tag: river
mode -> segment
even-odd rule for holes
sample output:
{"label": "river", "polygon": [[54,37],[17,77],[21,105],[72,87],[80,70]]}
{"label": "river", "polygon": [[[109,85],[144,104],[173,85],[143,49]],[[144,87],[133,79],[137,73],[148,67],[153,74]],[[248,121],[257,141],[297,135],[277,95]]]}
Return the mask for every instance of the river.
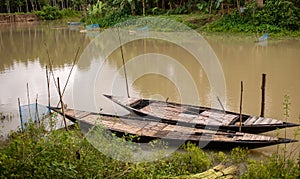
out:
{"label": "river", "polygon": [[[51,76],[51,104],[56,105],[59,99],[53,80],[59,77],[63,86],[66,82],[77,52],[79,50],[79,62],[75,66],[65,92],[64,99],[68,106],[83,109],[90,109],[96,112],[101,108],[102,112],[123,114],[127,112],[101,96],[105,93],[120,95],[126,95],[126,82],[122,64],[122,58],[119,47],[106,56],[101,54],[89,53],[91,48],[89,45],[95,37],[95,33],[80,33],[79,29],[53,23],[39,23],[35,24],[23,24],[1,25],[0,30],[0,111],[3,115],[10,116],[8,120],[1,120],[1,134],[5,135],[11,130],[17,129],[20,124],[17,99],[21,98],[21,105],[28,104],[26,88],[27,82],[29,87],[30,101],[34,102],[38,96],[38,102],[47,105],[47,85],[45,71],[45,66],[49,64],[49,58],[53,63],[53,76]],[[243,80],[243,113],[254,115],[260,115],[261,93],[261,76],[263,72],[267,75],[265,116],[299,123],[300,108],[300,59],[300,39],[285,39],[269,40],[267,44],[258,44],[254,42],[255,38],[251,37],[215,36],[211,35],[203,37],[213,50],[220,65],[224,83],[224,96],[219,96],[226,110],[239,112],[240,104],[240,84]],[[220,105],[217,100],[217,95],[212,93],[213,84],[206,72],[214,72],[215,68],[207,69],[185,50],[176,44],[154,39],[143,39],[129,42],[122,47],[127,69],[126,74],[128,78],[130,96],[139,96],[145,98],[152,98],[201,105],[205,106]],[[284,115],[283,103],[285,94],[290,97],[289,115],[287,120]],[[271,153],[276,150],[276,146],[253,150],[259,153]],[[287,138],[293,138],[293,128],[287,130]],[[299,151],[299,142],[293,145],[288,144],[289,149],[294,148]],[[284,136],[285,131],[281,130],[279,136]],[[276,135],[276,132],[269,132],[268,135]]]}

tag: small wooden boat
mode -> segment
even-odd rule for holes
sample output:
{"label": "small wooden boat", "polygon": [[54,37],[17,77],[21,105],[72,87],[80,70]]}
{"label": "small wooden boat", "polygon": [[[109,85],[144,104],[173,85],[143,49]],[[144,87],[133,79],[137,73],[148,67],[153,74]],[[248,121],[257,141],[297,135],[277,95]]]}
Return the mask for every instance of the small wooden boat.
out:
{"label": "small wooden boat", "polygon": [[71,26],[75,26],[82,25],[82,22],[68,22],[68,25]]}
{"label": "small wooden boat", "polygon": [[254,133],[260,133],[270,131],[277,129],[289,127],[299,126],[299,124],[289,123],[284,122],[276,119],[254,116],[247,115],[243,114],[240,122],[240,115],[237,113],[204,107],[177,103],[154,100],[136,98],[118,97],[119,96],[103,95],[106,97],[130,111],[134,112],[139,115],[143,116],[147,116],[149,118],[155,118],[171,123],[181,125],[181,124],[186,125],[188,124],[193,126],[196,128],[208,128],[214,130],[224,130],[239,131],[241,124],[241,132]]}
{"label": "small wooden boat", "polygon": [[268,33],[263,34],[261,37],[258,38],[257,42],[260,42],[268,40]]}
{"label": "small wooden boat", "polygon": [[100,28],[99,24],[88,24],[90,25],[86,25],[86,30],[89,31],[99,31],[100,29]]}
{"label": "small wooden boat", "polygon": [[[255,148],[285,143],[295,142],[295,140],[273,137],[269,136],[236,132],[226,132],[207,130],[175,125],[153,121],[149,121],[148,118],[128,116],[118,116],[106,114],[102,114],[89,112],[70,109],[65,109],[65,117],[74,122],[79,122],[81,129],[87,131],[91,126],[100,125],[104,127],[108,130],[116,134],[116,136],[122,136],[130,134],[139,136],[140,139],[136,142],[148,142],[155,139],[161,139],[165,141],[170,145],[177,145],[186,142],[198,143],[199,145],[204,144],[202,148],[229,149],[240,146],[240,147]],[[52,108],[51,109],[61,114],[60,109]]]}

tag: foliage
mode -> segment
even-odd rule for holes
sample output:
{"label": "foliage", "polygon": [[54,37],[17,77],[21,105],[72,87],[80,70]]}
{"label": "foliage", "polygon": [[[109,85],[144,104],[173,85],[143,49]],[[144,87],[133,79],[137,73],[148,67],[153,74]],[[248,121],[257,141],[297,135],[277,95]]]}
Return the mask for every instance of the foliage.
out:
{"label": "foliage", "polygon": [[79,12],[72,9],[62,9],[61,11],[62,17],[73,17],[80,16],[80,13]]}
{"label": "foliage", "polygon": [[[115,160],[103,154],[94,148],[88,140],[82,136],[80,129],[76,126],[72,131],[59,130],[47,132],[43,126],[40,127],[34,124],[28,124],[24,132],[14,132],[9,137],[9,142],[0,148],[0,178],[54,178],[102,178],[106,177],[127,178],[137,178],[167,176],[175,176],[183,174],[204,171],[211,165],[208,155],[204,153],[201,149],[194,145],[189,144],[184,147],[182,152],[177,152],[170,156],[164,159],[160,159],[153,162],[129,163]],[[119,148],[115,145],[113,150],[124,150],[120,144]]]}
{"label": "foliage", "polygon": [[41,11],[36,11],[35,14],[42,20],[54,20],[62,18],[62,13],[57,6],[51,7],[53,6],[44,6]]}
{"label": "foliage", "polygon": [[[47,132],[43,126],[39,126],[35,124],[28,124],[24,132],[14,132],[9,137],[9,142],[0,148],[0,168],[1,172],[0,177],[9,178],[13,177],[22,178],[40,177],[43,178],[102,178],[106,177],[125,178],[142,178],[146,177],[157,178],[169,176],[176,176],[202,172],[212,167],[211,156],[195,145],[189,143],[183,146],[181,151],[176,152],[167,157],[156,160],[152,162],[129,163],[113,159],[96,150],[89,139],[83,137],[80,130],[77,125],[72,131],[59,130]],[[118,145],[111,146],[108,142],[106,148],[122,151],[119,156],[129,154],[121,143],[126,138],[120,138]],[[103,131],[100,127],[96,131]],[[153,146],[158,145],[154,141]],[[135,137],[129,137],[130,140]]]}
{"label": "foliage", "polygon": [[231,32],[265,32],[278,33],[286,31],[292,31],[299,30],[300,24],[299,14],[299,10],[292,2],[281,0],[266,0],[264,6],[259,8],[255,6],[255,1],[246,4],[246,8],[244,12],[240,15],[237,9],[230,14],[225,15],[224,17],[206,27],[206,30],[220,32],[220,31]]}
{"label": "foliage", "polygon": [[247,178],[251,179],[260,178],[296,178],[298,177],[300,172],[300,168],[299,164],[292,160],[289,160],[285,161],[283,157],[277,154],[273,154],[272,156],[264,160],[259,160],[257,161],[251,158],[248,162],[247,172],[241,177],[247,179]]}
{"label": "foliage", "polygon": [[[248,161],[247,170],[243,175],[241,178],[249,179],[262,178],[295,178],[299,177],[300,171],[300,151],[296,157],[294,153],[295,151],[293,144],[291,145],[292,151],[291,150],[288,156],[287,153],[287,149],[285,144],[283,148],[282,149],[283,154],[279,153],[279,145],[277,151],[277,152],[272,154],[270,157],[267,157],[263,160],[259,160],[257,161],[253,159],[249,159]],[[283,103],[284,115],[286,119],[286,121],[289,116],[289,112],[291,103],[290,102],[290,98],[287,94],[286,96],[285,94]],[[300,128],[298,126],[295,130],[294,139],[296,139],[299,134]],[[300,117],[299,115],[299,119],[300,121]]]}

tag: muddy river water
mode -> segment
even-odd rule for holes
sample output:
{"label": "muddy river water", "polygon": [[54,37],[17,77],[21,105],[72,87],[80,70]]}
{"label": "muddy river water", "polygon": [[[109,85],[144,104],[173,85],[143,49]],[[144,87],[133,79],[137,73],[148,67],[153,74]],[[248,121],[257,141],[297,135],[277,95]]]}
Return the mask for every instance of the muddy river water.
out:
{"label": "muddy river water", "polygon": [[[206,69],[186,50],[175,44],[160,40],[150,39],[142,39],[129,42],[122,46],[130,95],[139,97],[174,101],[206,106],[220,106],[216,97],[220,97],[223,105],[227,110],[239,112],[240,102],[240,84],[243,80],[243,113],[254,115],[260,115],[261,93],[261,76],[263,72],[267,75],[266,86],[266,95],[265,116],[299,123],[300,105],[300,39],[271,39],[265,44],[257,44],[254,37],[214,36],[204,36],[207,44],[215,54],[215,58],[220,66],[224,84],[222,88],[223,97],[213,93],[214,84],[208,77],[207,72],[214,74],[215,68]],[[126,82],[120,48],[114,50],[107,56],[100,54],[90,53],[88,49],[90,44],[97,34],[93,33],[80,33],[80,29],[76,28],[52,24],[25,24],[21,25],[0,25],[0,111],[3,115],[10,116],[8,120],[1,120],[1,135],[7,134],[9,130],[15,130],[20,124],[17,99],[20,98],[23,105],[27,103],[26,83],[28,83],[31,102],[35,101],[38,93],[38,102],[47,105],[47,87],[45,71],[45,66],[49,64],[49,58],[53,63],[53,70],[55,78],[59,76],[62,84],[66,82],[78,49],[79,55],[83,54],[76,66],[75,65],[64,95],[64,100],[69,106],[87,110],[92,110],[96,112],[101,108],[102,112],[124,114],[128,112],[105,99],[101,94],[106,93],[118,95],[126,95]],[[58,101],[58,96],[51,76],[51,104],[56,105]],[[285,94],[289,96],[290,107],[288,118],[284,116],[283,102]],[[260,153],[270,153],[276,150],[276,146],[254,150]],[[287,137],[293,138],[294,128],[287,129]],[[288,148],[295,148],[299,151],[300,143],[298,142]],[[279,135],[284,136],[285,131],[281,130]],[[266,135],[276,135],[276,132],[270,132]],[[105,44],[100,44],[101,48],[105,48]]]}

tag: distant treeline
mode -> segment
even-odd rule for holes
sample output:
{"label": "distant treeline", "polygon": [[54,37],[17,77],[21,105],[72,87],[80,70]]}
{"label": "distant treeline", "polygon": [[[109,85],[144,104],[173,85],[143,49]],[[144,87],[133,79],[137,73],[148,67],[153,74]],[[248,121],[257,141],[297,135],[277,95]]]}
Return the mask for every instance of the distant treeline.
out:
{"label": "distant treeline", "polygon": [[[131,15],[153,14],[158,13],[164,13],[167,11],[171,11],[176,14],[188,13],[195,10],[203,10],[205,6],[210,11],[213,9],[219,9],[224,8],[224,4],[228,5],[232,8],[237,8],[252,0],[101,0],[102,4],[108,7],[122,8],[127,7]],[[0,13],[11,13],[22,12],[26,13],[29,12],[42,10],[44,6],[57,6],[60,10],[67,9],[71,9],[80,11],[84,10],[89,7],[95,5],[100,0],[0,0]],[[298,8],[300,4],[300,0],[288,0],[293,3]],[[255,0],[258,2],[262,2],[262,0]]]}

